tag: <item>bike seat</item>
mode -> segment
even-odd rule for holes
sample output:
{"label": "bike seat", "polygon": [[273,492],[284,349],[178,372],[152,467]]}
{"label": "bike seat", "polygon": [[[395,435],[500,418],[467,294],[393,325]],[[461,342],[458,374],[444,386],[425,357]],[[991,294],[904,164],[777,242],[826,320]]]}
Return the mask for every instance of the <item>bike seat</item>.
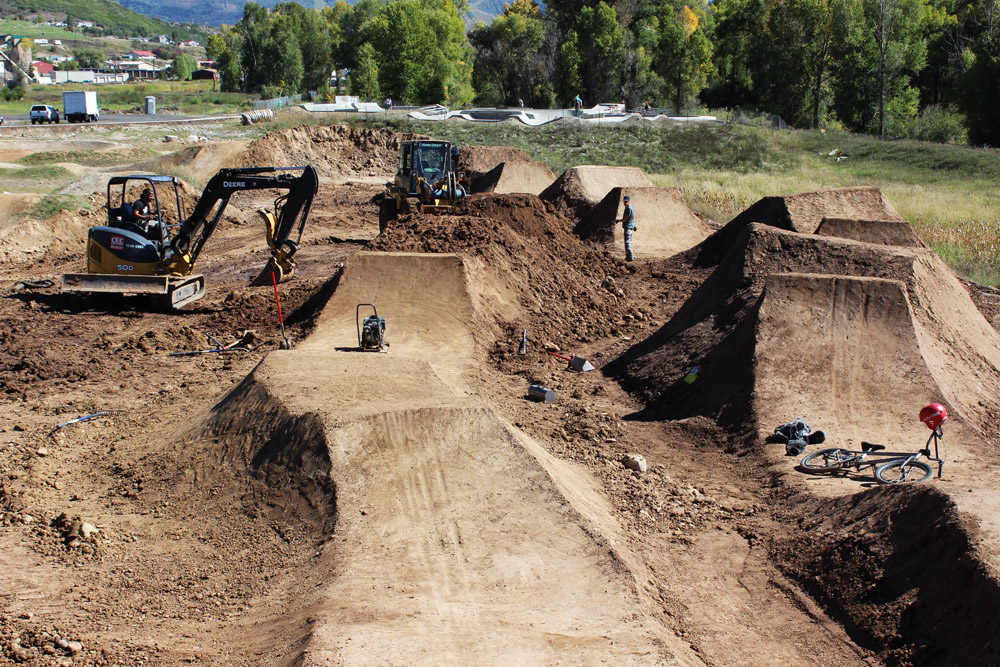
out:
{"label": "bike seat", "polygon": [[886,446],[863,441],[862,446],[863,451],[867,452],[871,452],[875,451],[884,450]]}

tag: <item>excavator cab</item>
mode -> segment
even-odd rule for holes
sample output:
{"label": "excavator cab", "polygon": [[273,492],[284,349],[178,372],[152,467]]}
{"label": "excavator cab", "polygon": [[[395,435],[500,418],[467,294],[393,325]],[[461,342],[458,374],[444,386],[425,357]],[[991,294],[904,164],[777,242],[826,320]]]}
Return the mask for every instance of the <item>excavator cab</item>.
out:
{"label": "excavator cab", "polygon": [[454,168],[459,152],[458,147],[447,141],[429,140],[400,142],[398,169],[394,182],[387,183],[387,192],[380,205],[379,219],[380,231],[384,231],[388,221],[407,210],[408,199],[413,200],[419,212],[435,212],[449,208],[455,201],[467,194],[463,174],[456,173]]}
{"label": "excavator cab", "polygon": [[[108,182],[107,195],[108,227],[127,230],[140,234],[157,246],[157,251],[162,261],[165,252],[169,252],[169,242],[170,238],[167,221],[166,200],[161,204],[161,192],[167,201],[172,197],[177,220],[183,220],[177,177],[154,175],[113,176]],[[153,217],[148,221],[143,221],[136,218],[134,209],[136,201],[144,190],[149,190],[152,194],[152,200],[148,203]]]}

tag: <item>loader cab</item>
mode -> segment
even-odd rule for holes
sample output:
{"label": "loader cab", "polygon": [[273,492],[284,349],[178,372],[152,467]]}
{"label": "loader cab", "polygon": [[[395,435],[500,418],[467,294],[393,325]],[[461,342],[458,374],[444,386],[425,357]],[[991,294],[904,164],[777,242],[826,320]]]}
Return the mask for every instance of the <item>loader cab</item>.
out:
{"label": "loader cab", "polygon": [[[108,181],[107,196],[108,226],[125,230],[141,236],[154,244],[158,254],[162,257],[169,244],[168,213],[173,213],[178,223],[183,219],[177,179],[171,176],[151,175],[114,176]],[[152,192],[152,200],[148,203],[153,216],[148,225],[144,225],[134,217],[133,204],[145,188]]]}
{"label": "loader cab", "polygon": [[418,185],[420,178],[432,185],[453,171],[453,165],[459,151],[451,142],[443,141],[407,141],[401,143],[400,148],[398,177],[400,187],[404,188],[410,195],[418,193]]}

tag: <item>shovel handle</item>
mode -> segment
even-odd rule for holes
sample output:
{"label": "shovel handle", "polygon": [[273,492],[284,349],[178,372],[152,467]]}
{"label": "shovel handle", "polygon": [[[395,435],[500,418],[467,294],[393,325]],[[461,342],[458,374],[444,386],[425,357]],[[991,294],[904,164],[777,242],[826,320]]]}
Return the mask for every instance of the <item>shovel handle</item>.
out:
{"label": "shovel handle", "polygon": [[548,354],[550,355],[566,361],[568,362],[572,362],[572,358],[564,356],[559,354],[555,352],[549,351]]}

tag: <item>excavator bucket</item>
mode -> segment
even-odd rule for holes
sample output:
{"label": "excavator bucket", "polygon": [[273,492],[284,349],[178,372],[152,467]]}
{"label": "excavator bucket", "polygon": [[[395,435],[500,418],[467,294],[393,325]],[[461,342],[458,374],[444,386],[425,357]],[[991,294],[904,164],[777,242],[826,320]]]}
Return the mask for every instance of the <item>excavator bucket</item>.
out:
{"label": "excavator bucket", "polygon": [[276,259],[273,255],[267,263],[259,275],[251,281],[250,286],[264,286],[272,284],[272,273],[275,280],[280,283],[291,278],[295,270],[295,262],[290,259]]}
{"label": "excavator bucket", "polygon": [[266,240],[272,255],[262,271],[250,284],[254,286],[260,286],[271,285],[273,280],[280,282],[290,279],[294,273],[296,265],[293,259],[276,242],[277,228],[277,219],[272,212],[264,209],[259,209],[258,213],[263,219],[266,229]]}

